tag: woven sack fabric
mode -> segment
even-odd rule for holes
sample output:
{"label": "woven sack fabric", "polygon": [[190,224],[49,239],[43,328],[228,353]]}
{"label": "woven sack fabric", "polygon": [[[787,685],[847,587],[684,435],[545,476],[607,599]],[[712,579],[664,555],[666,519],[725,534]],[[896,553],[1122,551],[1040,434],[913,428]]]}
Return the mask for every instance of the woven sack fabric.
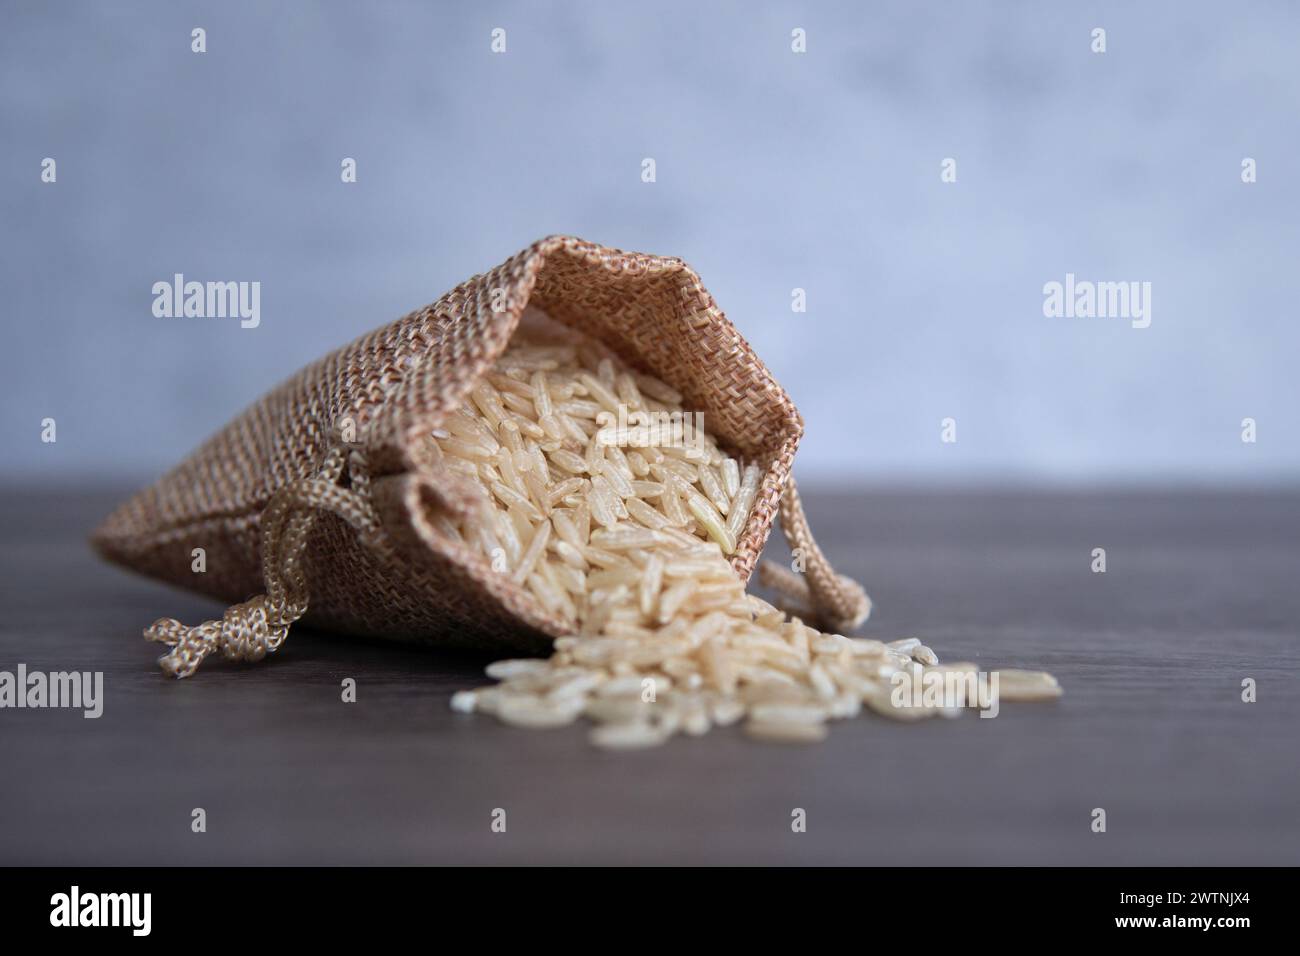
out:
{"label": "woven sack fabric", "polygon": [[[761,465],[761,487],[731,564],[747,581],[780,510],[787,535],[811,557],[806,581],[795,584],[823,618],[850,628],[869,607],[860,588],[831,571],[807,530],[789,474],[803,424],[792,402],[685,263],[678,259],[624,252],[570,237],[553,236],[535,243],[495,268],[464,282],[437,300],[309,365],[245,410],[166,475],[116,509],[95,532],[91,542],[104,557],[138,572],[236,604],[219,620],[193,628],[162,620],[146,635],[174,646],[163,668],[186,677],[206,654],[220,649],[231,658],[257,659],[278,647],[293,620],[361,635],[521,652],[541,652],[571,628],[544,611],[527,590],[469,548],[440,534],[430,519],[440,508],[462,514],[471,501],[430,454],[428,436],[506,347],[527,305],[603,342],[633,367],[661,378],[682,392],[687,409],[703,411],[705,426],[729,452]],[[194,548],[206,549],[206,571],[192,571]]]}

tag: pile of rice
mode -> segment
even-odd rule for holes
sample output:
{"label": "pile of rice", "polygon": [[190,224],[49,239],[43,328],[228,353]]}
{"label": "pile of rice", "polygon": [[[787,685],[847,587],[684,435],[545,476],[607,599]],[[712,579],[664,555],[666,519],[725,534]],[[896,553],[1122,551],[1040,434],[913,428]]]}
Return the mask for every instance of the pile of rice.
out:
{"label": "pile of rice", "polygon": [[[917,639],[883,642],[819,632],[749,593],[727,562],[746,523],[762,477],[759,467],[727,456],[706,433],[693,434],[679,393],[663,382],[632,370],[598,342],[572,334],[519,330],[507,351],[431,438],[444,465],[464,475],[480,494],[480,508],[462,523],[438,517],[440,531],[477,549],[494,568],[527,588],[543,608],[571,624],[575,635],[557,639],[550,659],[499,660],[486,668],[498,685],[455,693],[451,704],[457,711],[489,713],[512,725],[545,729],[571,724],[582,715],[594,722],[590,741],[608,749],[660,745],[678,732],[695,735],[743,720],[751,737],[807,743],[825,738],[827,720],[855,717],[863,706],[896,720],[955,714],[951,708],[892,706],[890,677],[902,668],[938,669],[937,655]],[[1060,688],[1048,674],[1001,670],[1000,700],[1059,697]],[[685,428],[615,432],[606,426],[619,420],[620,406],[625,420],[644,412]],[[944,669],[965,674],[976,667],[962,662]]]}

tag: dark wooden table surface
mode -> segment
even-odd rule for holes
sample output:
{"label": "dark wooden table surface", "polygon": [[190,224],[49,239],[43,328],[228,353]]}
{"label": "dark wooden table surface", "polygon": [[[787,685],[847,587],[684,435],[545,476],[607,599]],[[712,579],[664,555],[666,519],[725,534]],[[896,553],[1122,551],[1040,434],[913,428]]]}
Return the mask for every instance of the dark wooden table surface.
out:
{"label": "dark wooden table surface", "polygon": [[[214,614],[215,605],[103,566],[83,545],[84,534],[116,495],[10,491],[0,497],[4,599],[0,620],[0,669],[103,670],[106,702],[99,720],[60,710],[0,710],[0,864],[390,863],[1209,864],[1300,864],[1300,494],[821,493],[804,490],[810,517],[843,570],[865,580],[877,606],[866,632],[882,637],[921,636],[944,658],[1051,670],[1067,690],[1059,703],[1004,705],[1000,716],[900,725],[870,716],[834,724],[828,743],[811,747],[761,745],[732,728],[646,752],[606,753],[587,746],[583,730],[525,731],[447,709],[452,691],[480,683],[483,659],[297,631],[277,656],[255,667],[213,663],[188,682],[162,678],[139,629],[163,613],[192,621]],[[1094,547],[1107,549],[1107,574],[1089,571]],[[340,681],[357,679],[357,703],[341,702]],[[792,809],[807,811],[807,833],[791,832]],[[1257,681],[1258,702],[1241,701],[1241,681]],[[206,810],[207,832],[191,832],[192,809]],[[1092,810],[1107,811],[1107,832],[1091,832]],[[506,810],[506,833],[489,828],[495,808]]]}

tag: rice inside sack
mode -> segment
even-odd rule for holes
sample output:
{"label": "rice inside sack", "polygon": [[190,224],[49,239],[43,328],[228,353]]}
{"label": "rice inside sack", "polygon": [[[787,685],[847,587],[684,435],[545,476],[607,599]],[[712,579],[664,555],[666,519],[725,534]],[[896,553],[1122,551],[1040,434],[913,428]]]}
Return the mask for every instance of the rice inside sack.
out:
{"label": "rice inside sack", "polygon": [[[114,509],[92,536],[92,544],[105,558],[136,572],[218,599],[226,606],[220,615],[196,622],[159,617],[144,636],[169,648],[158,660],[164,674],[191,678],[207,659],[256,662],[279,652],[296,622],[353,636],[493,651],[503,656],[550,652],[553,639],[571,633],[562,619],[546,611],[527,587],[493,571],[481,552],[438,532],[442,517],[461,518],[470,502],[463,477],[443,466],[427,436],[470,396],[511,342],[526,311],[535,311],[614,348],[627,364],[671,382],[693,408],[707,413],[711,431],[762,469],[759,490],[729,562],[738,577],[748,581],[778,514],[800,528],[790,471],[804,425],[794,404],[686,262],[679,258],[626,251],[559,234],[543,238],[495,266],[460,283],[435,300],[320,357],[253,402],[165,474]],[[861,587],[835,573],[814,545],[810,548],[808,605],[840,631],[853,626],[869,608]],[[201,574],[194,565],[197,548],[207,557]]]}
{"label": "rice inside sack", "polygon": [[[895,707],[891,677],[901,671],[973,674],[973,664],[941,669],[933,652],[915,639],[888,643],[819,632],[746,591],[728,561],[757,493],[760,470],[723,452],[671,386],[629,368],[598,341],[522,325],[495,365],[429,439],[436,457],[474,489],[478,505],[459,522],[443,519],[440,532],[475,549],[576,632],[556,639],[550,659],[504,660],[488,667],[500,685],[455,694],[453,709],[491,713],[510,725],[556,728],[585,716],[596,722],[591,742],[611,749],[659,745],[678,732],[694,735],[747,718],[746,730],[756,738],[796,742],[821,740],[828,720],[856,716],[863,706],[901,720],[953,712],[949,707]],[[1012,697],[1056,697],[1060,689],[1049,675],[1006,671]],[[777,574],[768,579],[798,593],[793,573]]]}

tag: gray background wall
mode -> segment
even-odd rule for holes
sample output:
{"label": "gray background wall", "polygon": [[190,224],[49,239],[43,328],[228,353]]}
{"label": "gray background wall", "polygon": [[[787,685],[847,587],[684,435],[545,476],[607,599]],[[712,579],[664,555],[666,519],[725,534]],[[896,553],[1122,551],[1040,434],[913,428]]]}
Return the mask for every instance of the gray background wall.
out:
{"label": "gray background wall", "polygon": [[[0,15],[0,271],[4,282],[3,477],[61,482],[89,474],[144,478],[168,466],[260,393],[312,358],[417,306],[551,231],[687,259],[794,397],[809,422],[799,472],[838,482],[1293,482],[1300,474],[1297,297],[1300,8],[1288,3],[1037,3],[595,4],[4,3]],[[1044,318],[1041,287],[1069,271],[1090,279],[1151,281],[1153,324],[1139,331],[1120,320]],[[173,275],[262,282],[262,324],[154,318],[150,286]],[[339,182],[343,156],[358,159],[359,183]],[[58,443],[40,443],[40,420],[57,418]],[[942,158],[958,159],[958,183],[940,183]],[[807,29],[808,53],[790,53],[791,28]],[[939,421],[957,419],[958,443],[940,443]],[[1258,419],[1259,442],[1241,443],[1240,420]],[[492,55],[489,32],[507,28],[508,53]],[[1239,181],[1244,156],[1258,160],[1258,184]],[[790,289],[807,289],[808,313],[790,312]],[[207,29],[208,53],[190,52],[192,27]],[[40,161],[57,159],[58,183],[40,183]],[[1090,30],[1106,28],[1108,52],[1090,52]],[[641,183],[640,161],[656,158],[658,182]]]}

